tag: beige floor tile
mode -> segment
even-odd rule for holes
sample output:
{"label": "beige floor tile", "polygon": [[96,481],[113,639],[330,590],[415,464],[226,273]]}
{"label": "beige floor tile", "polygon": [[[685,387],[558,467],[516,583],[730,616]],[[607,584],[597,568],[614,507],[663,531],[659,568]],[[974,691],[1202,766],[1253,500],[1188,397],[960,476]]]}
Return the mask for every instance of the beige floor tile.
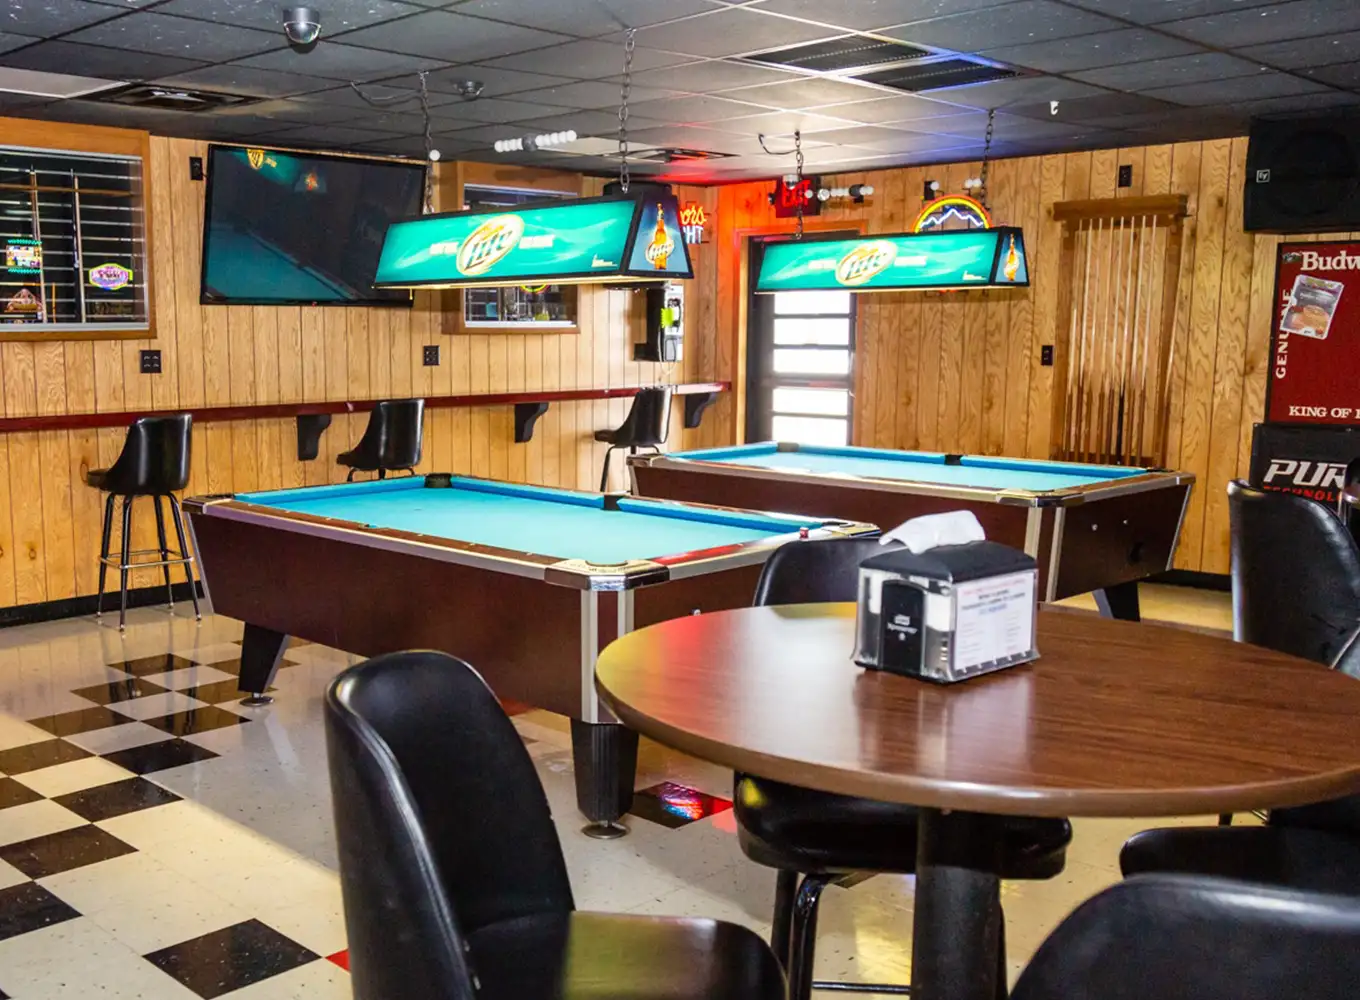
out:
{"label": "beige floor tile", "polygon": [[15,775],[14,780],[49,798],[130,778],[133,773],[98,756],[92,756]]}
{"label": "beige floor tile", "polygon": [[84,819],[56,803],[49,800],[41,800],[0,810],[0,846],[16,843],[69,829],[87,824]]}

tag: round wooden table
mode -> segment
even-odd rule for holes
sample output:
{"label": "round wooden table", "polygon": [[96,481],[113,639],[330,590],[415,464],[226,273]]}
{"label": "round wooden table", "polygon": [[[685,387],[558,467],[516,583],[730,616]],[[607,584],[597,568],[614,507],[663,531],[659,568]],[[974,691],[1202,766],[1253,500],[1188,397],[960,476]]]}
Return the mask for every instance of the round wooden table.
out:
{"label": "round wooden table", "polygon": [[1220,813],[1296,805],[1360,791],[1360,682],[1316,664],[1204,633],[1107,619],[1059,609],[1040,610],[1037,662],[947,687],[864,669],[853,663],[855,606],[824,604],[739,609],[671,620],[627,634],[606,647],[597,664],[598,691],[623,723],[660,743],[739,771],[829,792],[857,795],[920,806],[911,994],[918,1000],[994,1000],[1000,901],[995,864],[1001,816],[1160,816]]}

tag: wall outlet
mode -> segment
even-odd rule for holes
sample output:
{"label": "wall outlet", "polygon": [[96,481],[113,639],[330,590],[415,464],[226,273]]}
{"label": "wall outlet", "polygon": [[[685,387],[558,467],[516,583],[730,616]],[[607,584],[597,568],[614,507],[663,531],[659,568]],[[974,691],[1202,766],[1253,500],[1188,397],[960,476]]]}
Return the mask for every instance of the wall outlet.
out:
{"label": "wall outlet", "polygon": [[162,352],[157,349],[140,351],[140,372],[144,374],[158,374],[162,373]]}
{"label": "wall outlet", "polygon": [[440,349],[439,345],[426,345],[423,349],[423,366],[438,366],[440,363]]}
{"label": "wall outlet", "polygon": [[1054,347],[1050,344],[1041,345],[1041,366],[1053,366],[1054,362]]}
{"label": "wall outlet", "polygon": [[193,156],[189,158],[189,171],[191,180],[196,181],[204,181],[203,157]]}
{"label": "wall outlet", "polygon": [[1118,188],[1128,188],[1132,186],[1133,182],[1133,171],[1134,169],[1132,164],[1123,164],[1118,167],[1117,184]]}

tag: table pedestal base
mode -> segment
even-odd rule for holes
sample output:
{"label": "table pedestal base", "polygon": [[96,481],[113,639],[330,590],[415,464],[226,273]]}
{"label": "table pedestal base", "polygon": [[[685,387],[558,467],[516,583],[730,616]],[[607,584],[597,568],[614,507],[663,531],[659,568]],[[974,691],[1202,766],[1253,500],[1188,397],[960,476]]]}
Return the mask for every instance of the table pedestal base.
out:
{"label": "table pedestal base", "polygon": [[1003,915],[1001,910],[999,869],[1002,823],[1000,817],[956,811],[950,812],[922,808],[919,819],[913,933],[911,994],[915,1000],[995,1000],[1006,995]]}
{"label": "table pedestal base", "polygon": [[571,723],[572,750],[578,807],[590,822],[581,832],[595,839],[614,839],[626,835],[628,829],[618,821],[632,805],[639,737],[636,732],[617,724],[596,724],[573,719]]}

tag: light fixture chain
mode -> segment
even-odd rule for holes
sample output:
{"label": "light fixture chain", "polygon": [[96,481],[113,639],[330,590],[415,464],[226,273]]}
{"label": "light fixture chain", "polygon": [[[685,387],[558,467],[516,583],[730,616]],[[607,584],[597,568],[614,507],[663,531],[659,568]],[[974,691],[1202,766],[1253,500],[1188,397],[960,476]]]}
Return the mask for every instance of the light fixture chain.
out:
{"label": "light fixture chain", "polygon": [[990,151],[993,139],[996,109],[989,109],[987,125],[985,134],[984,151],[980,174],[980,185],[979,200],[986,208],[988,201],[988,183],[990,156]]}
{"label": "light fixture chain", "polygon": [[795,144],[796,174],[797,181],[795,189],[796,211],[796,239],[802,239],[804,234],[804,157],[801,144],[801,130],[795,130],[794,135]]}
{"label": "light fixture chain", "polygon": [[418,71],[419,98],[423,121],[423,135],[426,164],[424,195],[424,214],[434,213],[433,198],[433,170],[431,153],[434,148],[426,70]]}
{"label": "light fixture chain", "polygon": [[632,78],[632,66],[635,47],[636,29],[630,28],[626,31],[624,70],[621,88],[621,96],[618,114],[618,145],[620,161],[620,183],[623,194],[628,194],[630,183],[630,172],[628,160],[629,146],[627,136],[627,125],[629,114],[629,101]]}

